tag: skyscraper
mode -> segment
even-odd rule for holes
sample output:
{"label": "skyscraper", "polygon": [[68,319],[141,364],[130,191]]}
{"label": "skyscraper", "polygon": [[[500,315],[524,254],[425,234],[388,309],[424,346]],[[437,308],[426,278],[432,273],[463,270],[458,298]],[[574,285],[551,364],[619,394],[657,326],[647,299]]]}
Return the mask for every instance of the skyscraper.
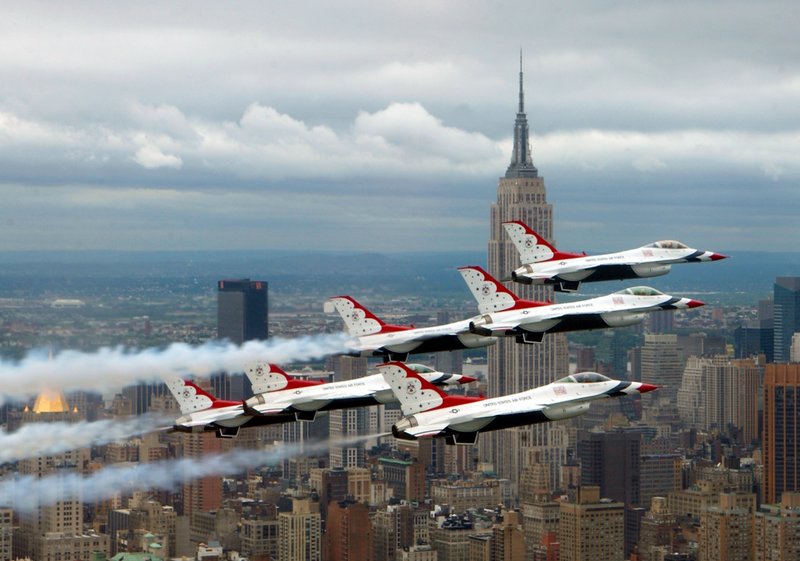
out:
{"label": "skyscraper", "polygon": [[292,500],[292,510],[288,512],[280,512],[278,516],[279,524],[279,561],[319,561],[321,557],[321,520],[319,510],[319,504],[308,499],[298,499]]}
{"label": "skyscraper", "polygon": [[252,281],[248,279],[239,279],[235,280],[218,280],[218,338],[229,340],[237,345],[250,340],[264,340],[268,338],[268,283],[264,281]]}
{"label": "skyscraper", "polygon": [[[238,345],[251,340],[266,340],[268,336],[268,283],[264,281],[252,281],[248,279],[218,280],[218,319],[217,324],[218,338],[229,341]],[[242,374],[221,373],[211,376],[211,382],[216,396],[222,399],[242,400],[252,395],[250,381]]]}
{"label": "skyscraper", "polygon": [[601,559],[611,561],[620,561],[624,559],[623,548],[624,506],[621,502],[602,501],[599,486],[578,487],[575,498],[560,503],[559,539],[560,545],[560,560],[565,561],[592,561]]}
{"label": "skyscraper", "polygon": [[791,341],[793,334],[800,331],[800,277],[777,277],[774,286],[773,319],[774,335],[774,362],[789,362]]}
{"label": "skyscraper", "polygon": [[[521,219],[552,243],[552,205],[547,202],[544,182],[533,163],[530,149],[528,124],[524,104],[522,61],[520,56],[518,112],[515,119],[513,155],[505,176],[499,179],[496,202],[492,204],[490,211],[491,232],[488,244],[488,265],[490,273],[497,278],[502,278],[519,265],[518,253],[504,232],[502,222]],[[567,363],[566,339],[562,334],[546,335],[540,344],[519,344],[510,338],[488,348],[488,392],[490,396],[498,396],[521,391],[549,383],[566,373]],[[566,458],[561,457],[561,448],[551,448],[548,424],[507,429],[483,435],[480,442],[482,460],[493,464],[497,473],[516,482],[523,467],[534,461],[534,457],[551,465],[553,470],[552,481],[558,482],[558,467]],[[520,297],[533,300],[554,300],[551,287],[542,286],[508,285]]]}
{"label": "skyscraper", "polygon": [[764,502],[770,504],[778,503],[784,491],[800,491],[800,440],[798,436],[800,429],[800,364],[767,364],[765,369],[763,416],[764,486]]}
{"label": "skyscraper", "polygon": [[[352,438],[362,436],[376,431],[377,427],[372,425],[371,420],[377,424],[377,418],[372,419],[376,412],[375,408],[360,407],[334,410],[329,412],[329,435],[330,439],[329,454],[330,466],[334,468],[365,467],[365,441],[357,441]],[[367,358],[342,356],[332,358],[336,381],[351,380],[367,376]]]}

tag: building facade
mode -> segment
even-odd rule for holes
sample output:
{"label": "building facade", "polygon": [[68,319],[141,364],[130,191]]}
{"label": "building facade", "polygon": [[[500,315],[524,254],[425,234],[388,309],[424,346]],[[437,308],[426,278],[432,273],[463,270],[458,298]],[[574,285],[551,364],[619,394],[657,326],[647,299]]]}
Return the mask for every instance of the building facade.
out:
{"label": "building facade", "polygon": [[784,491],[800,492],[800,424],[800,364],[767,364],[765,369],[763,415],[764,493],[764,502],[771,504],[779,502]]}

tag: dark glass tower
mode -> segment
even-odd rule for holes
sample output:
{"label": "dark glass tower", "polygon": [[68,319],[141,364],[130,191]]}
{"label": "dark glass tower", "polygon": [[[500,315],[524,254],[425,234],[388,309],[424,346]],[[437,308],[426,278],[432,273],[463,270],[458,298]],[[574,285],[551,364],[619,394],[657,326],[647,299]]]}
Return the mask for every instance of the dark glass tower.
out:
{"label": "dark glass tower", "polygon": [[228,340],[238,345],[250,340],[266,340],[268,336],[268,313],[267,309],[268,299],[268,283],[264,281],[252,281],[248,279],[222,280],[218,282],[218,338]]}
{"label": "dark glass tower", "polygon": [[768,364],[765,371],[763,413],[764,503],[775,504],[779,502],[783,493],[787,491],[800,492],[800,364]]}
{"label": "dark glass tower", "polygon": [[[251,340],[266,340],[268,336],[268,283],[264,281],[252,281],[248,279],[218,280],[218,338],[238,345]],[[238,400],[248,398],[252,394],[249,380],[242,374],[232,374],[223,373],[212,376],[211,383],[218,398]]]}
{"label": "dark glass tower", "polygon": [[774,361],[780,363],[789,362],[791,341],[793,334],[800,331],[800,277],[777,277],[774,287],[773,320],[774,334]]}

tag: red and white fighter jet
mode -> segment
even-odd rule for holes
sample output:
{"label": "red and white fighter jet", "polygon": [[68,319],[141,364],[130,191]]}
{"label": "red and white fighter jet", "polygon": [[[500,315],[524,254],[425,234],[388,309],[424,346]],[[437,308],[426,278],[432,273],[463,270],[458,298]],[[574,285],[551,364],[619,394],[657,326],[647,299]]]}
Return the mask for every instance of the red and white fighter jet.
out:
{"label": "red and white fighter jet", "polygon": [[559,251],[522,221],[512,221],[502,223],[519,254],[522,265],[511,273],[511,280],[525,284],[552,284],[557,292],[574,292],[578,290],[581,282],[591,282],[655,277],[669,273],[672,264],[681,263],[716,261],[728,257],[718,253],[690,248],[680,242],[671,240],[659,241],[637,248],[609,254],[591,255],[563,252]]}
{"label": "red and white fighter jet", "polygon": [[[245,370],[252,384],[254,396],[245,401],[245,410],[250,413],[267,416],[274,415],[293,415],[295,419],[303,421],[313,421],[318,411],[322,411],[375,405],[389,403],[398,403],[394,394],[380,373],[349,380],[296,387],[291,387],[293,381],[298,381],[275,365],[260,362]],[[448,386],[469,383],[476,380],[472,377],[456,374],[443,373],[420,364],[407,364],[406,367],[431,384]]]}
{"label": "red and white fighter jet", "polygon": [[350,296],[337,296],[329,299],[325,304],[325,312],[330,313],[337,310],[344,322],[347,334],[355,338],[351,345],[353,356],[380,356],[395,360],[406,360],[409,354],[425,353],[456,350],[489,346],[497,341],[495,337],[472,333],[469,328],[470,320],[464,320],[441,325],[421,328],[387,324]]}
{"label": "red and white fighter jet", "polygon": [[[174,421],[172,430],[179,432],[194,432],[215,431],[218,437],[225,438],[235,438],[242,427],[291,422],[295,420],[294,415],[289,414],[266,417],[260,417],[246,412],[242,401],[232,401],[218,399],[191,381],[178,378],[174,378],[166,381],[167,387],[178,402],[182,415]],[[302,387],[306,382],[314,385],[322,382],[297,380],[297,387]]]}
{"label": "red and white fighter jet", "polygon": [[629,288],[604,296],[573,302],[556,304],[521,299],[478,265],[458,269],[478,304],[480,315],[468,322],[471,333],[488,336],[515,336],[520,343],[541,342],[544,333],[586,330],[633,325],[642,322],[649,312],[691,308],[703,306],[703,301],[671,296],[649,287],[643,286]]}
{"label": "red and white fighter jet", "polygon": [[518,393],[494,398],[485,398],[448,395],[425,380],[399,362],[389,362],[378,367],[400,402],[404,417],[393,425],[392,432],[396,439],[415,440],[421,438],[444,437],[448,444],[474,445],[480,432],[552,421],[578,416],[588,411],[591,401],[627,395],[635,395],[655,390],[658,386],[643,383],[614,380],[595,372],[576,373],[544,386]]}

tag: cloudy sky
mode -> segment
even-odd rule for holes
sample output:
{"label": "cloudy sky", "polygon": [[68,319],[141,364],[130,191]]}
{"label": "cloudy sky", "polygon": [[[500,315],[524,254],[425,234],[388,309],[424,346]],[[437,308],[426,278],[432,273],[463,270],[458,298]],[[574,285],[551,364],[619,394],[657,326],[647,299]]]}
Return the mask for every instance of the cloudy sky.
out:
{"label": "cloudy sky", "polygon": [[340,2],[19,2],[3,8],[0,31],[0,250],[81,249],[156,250],[188,249],[483,250],[487,241],[489,207],[509,160],[517,99],[519,48],[524,50],[526,101],[534,159],[554,205],[556,241],[566,250],[613,251],[669,237],[712,250],[798,250],[800,231],[800,15],[794,2],[448,1]]}

